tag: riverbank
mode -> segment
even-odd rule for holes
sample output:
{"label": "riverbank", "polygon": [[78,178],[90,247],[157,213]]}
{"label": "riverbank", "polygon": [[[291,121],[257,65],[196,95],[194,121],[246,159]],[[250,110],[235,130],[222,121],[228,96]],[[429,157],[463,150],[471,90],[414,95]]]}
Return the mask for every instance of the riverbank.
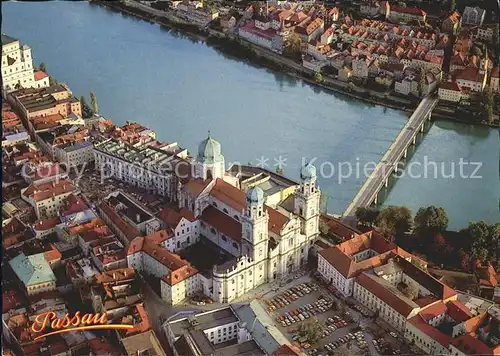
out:
{"label": "riverbank", "polygon": [[[310,85],[317,87],[372,104],[410,113],[418,106],[419,101],[399,97],[387,92],[383,92],[362,88],[352,83],[343,82],[327,76],[323,76],[323,80],[319,83],[314,77],[315,72],[290,59],[259,46],[255,45],[229,33],[225,33],[206,28],[201,28],[195,24],[189,23],[167,12],[155,9],[137,2],[129,0],[125,3],[118,1],[109,2],[105,1],[91,0],[91,3],[95,3],[120,12],[137,17],[148,22],[158,24],[163,27],[191,35],[227,55],[280,72],[301,80]],[[433,116],[441,119],[450,120],[470,125],[477,125],[500,128],[500,123],[480,122],[472,122],[458,117],[454,114],[438,106],[433,112]]]}

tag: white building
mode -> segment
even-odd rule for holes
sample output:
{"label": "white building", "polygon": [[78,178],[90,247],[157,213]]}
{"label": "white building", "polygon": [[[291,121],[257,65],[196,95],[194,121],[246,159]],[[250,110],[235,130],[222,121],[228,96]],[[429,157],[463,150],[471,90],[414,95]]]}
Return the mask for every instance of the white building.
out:
{"label": "white building", "polygon": [[183,159],[187,157],[187,150],[181,149],[176,142],[160,148],[152,146],[148,144],[143,145],[139,144],[133,145],[125,143],[121,140],[111,139],[94,146],[95,166],[106,178],[114,178],[129,184],[137,186],[151,191],[156,194],[169,197],[174,197],[177,185],[178,177],[189,177],[190,163]]}
{"label": "white building", "polygon": [[266,198],[263,190],[258,186],[250,187],[246,193],[224,180],[232,181],[234,177],[224,176],[224,158],[221,152],[220,143],[209,137],[200,144],[194,170],[194,178],[179,190],[178,199],[180,206],[188,209],[201,220],[200,227],[200,235],[210,240],[233,256],[233,259],[219,266],[214,266],[211,279],[205,279],[203,289],[206,295],[217,301],[228,302],[244,294],[267,281],[281,278],[285,275],[298,269],[306,263],[309,250],[318,234],[320,192],[316,185],[316,169],[309,164],[302,168],[301,174],[302,182],[286,200],[289,204],[286,209],[280,205],[275,209],[266,204]]}
{"label": "white building", "polygon": [[444,82],[439,85],[438,90],[438,95],[440,100],[441,100],[459,103],[462,98],[462,90],[458,84],[454,82]]}
{"label": "white building", "polygon": [[89,141],[83,141],[62,147],[54,146],[54,155],[57,161],[64,164],[68,167],[75,167],[83,165],[94,161],[94,150],[93,144]]}
{"label": "white building", "polygon": [[178,313],[179,318],[166,323],[164,327],[167,340],[173,351],[174,355],[222,355],[226,356],[247,355],[263,355],[298,356],[302,354],[299,348],[290,345],[286,337],[277,328],[272,326],[273,321],[257,300],[255,300],[247,304],[238,304],[199,313],[194,315],[190,314]]}
{"label": "white building", "polygon": [[470,67],[456,75],[456,83],[462,88],[468,88],[472,91],[478,92],[482,92],[486,86],[487,76],[486,72],[484,70],[473,67]]}
{"label": "white building", "polygon": [[15,90],[17,86],[25,88],[36,87],[34,73],[31,49],[29,46],[25,45],[21,46],[19,40],[13,38],[4,34],[1,35],[2,43],[2,91],[9,92]]}
{"label": "white building", "polygon": [[166,208],[161,210],[156,218],[148,223],[146,227],[146,232],[148,235],[160,230],[166,230],[166,238],[162,243],[164,247],[171,252],[176,253],[185,248],[199,241],[200,222],[193,215],[189,210],[183,208],[178,211],[170,208]]}
{"label": "white building", "polygon": [[56,182],[43,183],[38,185],[32,184],[28,187],[22,190],[21,191],[21,198],[33,206],[37,219],[48,219],[56,216],[61,208],[66,197],[73,193],[76,189],[71,182],[65,179],[63,179]]}
{"label": "white building", "polygon": [[463,13],[461,21],[462,26],[482,26],[483,23],[485,19],[486,11],[483,9],[476,6],[477,7],[472,7],[466,6]]}
{"label": "white building", "polygon": [[498,92],[500,91],[499,78],[499,74],[500,68],[497,66],[492,69],[491,74],[490,83],[490,87],[493,92]]}

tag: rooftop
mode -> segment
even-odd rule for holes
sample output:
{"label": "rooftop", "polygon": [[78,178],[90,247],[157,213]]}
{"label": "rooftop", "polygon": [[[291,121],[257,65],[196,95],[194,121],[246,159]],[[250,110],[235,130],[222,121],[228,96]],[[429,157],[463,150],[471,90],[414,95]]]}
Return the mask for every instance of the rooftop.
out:
{"label": "rooftop", "polygon": [[20,280],[27,286],[38,285],[36,284],[51,282],[55,282],[56,278],[45,257],[44,253],[40,253],[35,255],[27,256],[23,253],[22,253],[8,262]]}
{"label": "rooftop", "polygon": [[187,318],[171,321],[169,325],[176,338],[191,330],[201,331],[225,325],[239,321],[231,306],[226,307],[201,313],[195,315],[192,320],[196,320],[196,323],[191,324],[190,320]]}
{"label": "rooftop", "polygon": [[19,40],[16,39],[3,33],[1,35],[1,39],[2,45],[6,45],[11,43],[19,41]]}

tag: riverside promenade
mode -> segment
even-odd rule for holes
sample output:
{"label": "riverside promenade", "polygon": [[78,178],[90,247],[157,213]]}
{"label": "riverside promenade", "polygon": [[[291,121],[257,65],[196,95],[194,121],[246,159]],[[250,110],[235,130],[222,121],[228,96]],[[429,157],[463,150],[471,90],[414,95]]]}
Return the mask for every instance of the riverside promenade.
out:
{"label": "riverside promenade", "polygon": [[424,131],[424,126],[426,121],[431,119],[431,114],[438,102],[437,96],[432,95],[424,98],[420,103],[405,125],[390,146],[372,173],[362,186],[358,193],[348,206],[343,215],[348,218],[354,215],[357,208],[370,206],[373,203],[377,203],[377,196],[381,189],[388,186],[389,179],[392,174],[397,168],[398,163],[401,159],[406,158],[408,149],[412,144],[416,144],[418,133]]}

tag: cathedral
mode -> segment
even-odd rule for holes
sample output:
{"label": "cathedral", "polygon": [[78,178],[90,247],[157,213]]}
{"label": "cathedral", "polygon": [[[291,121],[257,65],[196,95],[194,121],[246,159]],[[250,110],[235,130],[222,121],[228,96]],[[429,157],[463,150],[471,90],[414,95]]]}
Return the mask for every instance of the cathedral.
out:
{"label": "cathedral", "polygon": [[200,143],[191,178],[187,183],[178,185],[177,198],[180,210],[189,210],[199,222],[197,232],[200,239],[206,238],[234,257],[221,265],[215,265],[209,273],[199,273],[197,287],[206,295],[219,302],[230,302],[260,285],[275,280],[295,271],[307,262],[309,251],[319,233],[320,192],[317,186],[316,168],[310,163],[301,168],[300,184],[275,173],[257,167],[245,166],[232,167],[226,171],[220,143],[210,136]]}

